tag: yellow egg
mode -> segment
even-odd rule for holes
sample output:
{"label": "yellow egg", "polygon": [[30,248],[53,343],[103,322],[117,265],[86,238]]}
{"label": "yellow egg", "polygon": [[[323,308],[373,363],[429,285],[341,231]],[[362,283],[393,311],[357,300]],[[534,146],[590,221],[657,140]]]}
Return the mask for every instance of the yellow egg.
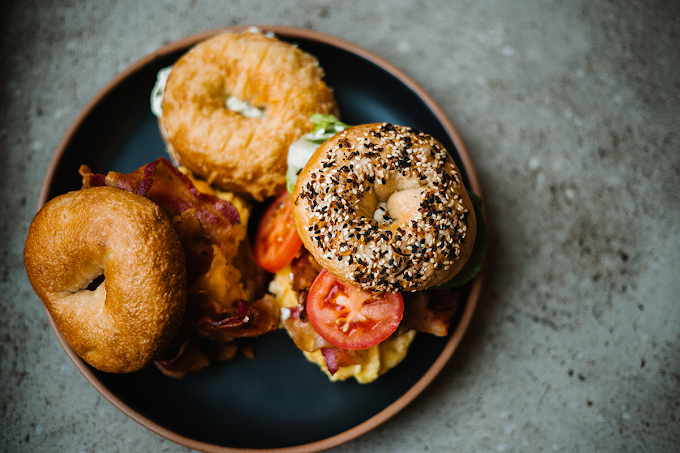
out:
{"label": "yellow egg", "polygon": [[[309,351],[302,351],[307,360],[318,365],[331,381],[341,381],[351,378],[362,384],[375,381],[378,377],[397,365],[406,357],[409,347],[415,337],[416,331],[410,330],[400,335],[391,337],[376,346],[364,350],[364,359],[361,363],[349,366],[341,367],[332,376],[327,367],[321,350]],[[291,271],[290,266],[286,266],[275,274],[269,286],[269,290],[275,297],[278,305],[282,310],[282,320],[286,317],[284,311],[298,306],[298,295],[291,287]]]}
{"label": "yellow egg", "polygon": [[377,345],[367,349],[367,357],[362,363],[339,368],[337,372],[331,375],[327,367],[323,356],[320,350],[309,352],[303,351],[303,353],[309,361],[318,365],[331,381],[343,381],[351,377],[355,378],[357,382],[364,384],[375,381],[378,377],[397,365],[406,357],[409,346],[415,337],[416,330],[409,330],[404,334],[388,339]]}

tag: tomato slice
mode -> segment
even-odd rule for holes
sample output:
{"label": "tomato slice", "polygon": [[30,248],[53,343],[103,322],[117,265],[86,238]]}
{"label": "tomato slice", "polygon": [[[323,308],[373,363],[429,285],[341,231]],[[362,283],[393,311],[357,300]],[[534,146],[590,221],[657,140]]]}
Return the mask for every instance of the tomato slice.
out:
{"label": "tomato slice", "polygon": [[254,251],[255,259],[259,266],[272,273],[276,272],[291,262],[302,245],[293,221],[292,212],[292,198],[288,192],[284,191],[272,204],[265,213],[258,227],[254,245]]}
{"label": "tomato slice", "polygon": [[383,341],[395,331],[402,320],[404,306],[401,294],[397,293],[376,294],[337,279],[324,269],[314,281],[308,293],[306,307],[309,320],[318,334],[331,344],[339,348],[353,350],[369,348]]}

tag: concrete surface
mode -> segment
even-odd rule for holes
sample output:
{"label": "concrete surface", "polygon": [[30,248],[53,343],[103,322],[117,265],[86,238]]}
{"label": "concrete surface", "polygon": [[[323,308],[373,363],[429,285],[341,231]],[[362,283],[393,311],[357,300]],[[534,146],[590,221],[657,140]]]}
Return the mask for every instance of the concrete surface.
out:
{"label": "concrete surface", "polygon": [[678,2],[578,0],[385,1],[120,1],[4,1],[0,7],[0,190],[0,450],[11,452],[187,452],[130,420],[99,395],[70,362],[50,330],[42,306],[28,284],[22,261],[23,242],[36,205],[42,180],[58,142],[83,105],[120,70],[164,44],[204,30],[245,23],[277,24],[316,29],[346,39],[377,53],[408,73],[438,101],[459,130],[476,166],[484,189],[491,240],[486,283],[470,329],[443,373],[414,403],[376,430],[332,451],[438,452],[459,451],[668,452],[680,449],[680,144],[678,112],[680,97],[680,11]]}

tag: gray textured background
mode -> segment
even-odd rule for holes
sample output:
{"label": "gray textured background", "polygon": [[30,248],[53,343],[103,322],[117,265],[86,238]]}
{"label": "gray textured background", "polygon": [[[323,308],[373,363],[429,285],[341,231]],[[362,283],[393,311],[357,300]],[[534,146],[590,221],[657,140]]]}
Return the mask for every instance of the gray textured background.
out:
{"label": "gray textured background", "polygon": [[41,182],[57,144],[84,104],[119,71],[162,45],[197,32],[235,24],[274,24],[310,28],[343,38],[384,57],[415,79],[443,108],[461,134],[478,171],[486,203],[491,240],[485,288],[470,328],[446,369],[416,401],[379,428],[332,451],[466,452],[481,451],[556,451],[575,452],[676,451],[680,442],[680,280],[680,145],[678,111],[680,99],[680,9],[676,1],[533,0],[427,1],[248,1],[34,1],[2,1],[0,21],[0,275],[0,450],[13,452],[181,452],[187,450],[146,430],[103,399],[69,361],[50,329],[42,307],[27,281],[22,261],[23,241],[35,210]]}

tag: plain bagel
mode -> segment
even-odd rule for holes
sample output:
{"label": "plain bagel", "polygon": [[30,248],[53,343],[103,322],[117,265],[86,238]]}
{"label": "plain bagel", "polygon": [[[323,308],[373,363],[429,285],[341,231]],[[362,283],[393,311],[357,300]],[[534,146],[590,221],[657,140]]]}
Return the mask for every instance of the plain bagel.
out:
{"label": "plain bagel", "polygon": [[319,263],[339,279],[379,292],[419,291],[443,284],[453,277],[466,262],[473,248],[476,230],[476,220],[473,207],[455,163],[442,145],[433,137],[411,128],[384,123],[374,123],[352,127],[334,136],[318,149],[299,175],[293,195],[293,215],[296,226],[305,247]]}
{"label": "plain bagel", "polygon": [[148,365],[162,353],[178,328],[186,307],[186,270],[184,253],[176,233],[167,216],[156,204],[142,196],[110,187],[95,187],[61,195],[48,202],[36,216],[30,226],[24,252],[24,258],[28,276],[35,291],[44,304],[69,345],[83,360],[101,371],[119,373],[136,371]]}
{"label": "plain bagel", "polygon": [[198,44],[178,60],[170,70],[162,101],[162,115],[159,120],[161,133],[173,158],[210,183],[224,190],[250,193],[257,201],[277,194],[285,187],[286,161],[288,146],[313,127],[309,117],[314,113],[338,114],[333,94],[323,80],[324,74],[316,58],[294,46],[259,32],[246,31],[221,34]]}

